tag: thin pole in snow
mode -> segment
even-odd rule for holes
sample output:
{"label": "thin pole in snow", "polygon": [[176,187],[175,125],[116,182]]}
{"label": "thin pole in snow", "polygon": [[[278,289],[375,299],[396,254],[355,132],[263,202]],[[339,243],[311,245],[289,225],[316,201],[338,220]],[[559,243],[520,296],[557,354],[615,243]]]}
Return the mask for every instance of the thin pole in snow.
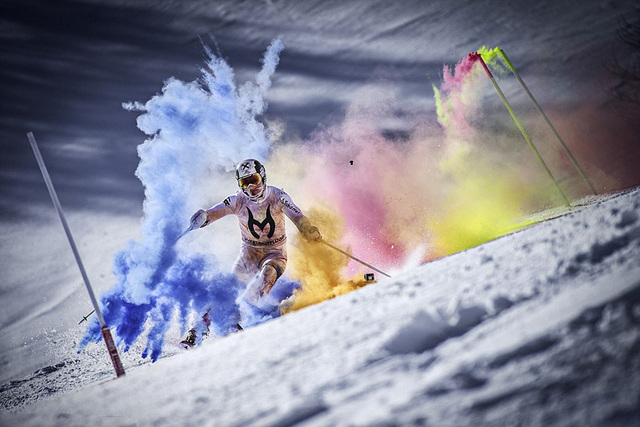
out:
{"label": "thin pole in snow", "polygon": [[594,186],[588,178],[578,162],[573,155],[539,104],[511,62],[508,58],[503,50],[499,48],[498,50],[505,62],[521,85],[539,113],[543,118],[555,136],[561,146],[570,159],[574,166],[594,195],[598,194]]}
{"label": "thin pole in snow", "polygon": [[113,364],[117,377],[125,375],[125,372],[119,357],[118,352],[108,327],[105,322],[91,286],[80,256],[74,241],[63,211],[56,192],[34,136],[32,132],[28,132],[27,136],[44,179],[55,208],[60,219],[85,284],[101,327],[101,331]]}
{"label": "thin pole in snow", "polygon": [[474,52],[469,54],[474,59],[478,60],[484,69],[497,92],[510,114],[512,118],[539,162],[543,167],[547,174],[553,182],[556,189],[561,196],[566,206],[570,207],[570,203],[556,180],[527,133],[523,127],[501,89],[479,53]]}
{"label": "thin pole in snow", "polygon": [[87,315],[82,317],[82,320],[77,324],[80,324],[84,322],[84,321],[88,321],[89,316],[95,312],[95,309],[93,310],[88,314]]}

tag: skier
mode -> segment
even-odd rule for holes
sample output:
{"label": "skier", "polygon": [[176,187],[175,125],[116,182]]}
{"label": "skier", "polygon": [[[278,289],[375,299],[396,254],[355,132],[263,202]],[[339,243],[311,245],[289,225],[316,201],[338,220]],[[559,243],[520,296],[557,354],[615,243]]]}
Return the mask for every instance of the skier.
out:
{"label": "skier", "polygon": [[[285,215],[295,224],[305,240],[315,242],[322,240],[320,232],[293,202],[289,195],[279,188],[267,185],[265,168],[257,159],[246,159],[237,164],[235,174],[239,189],[235,194],[228,197],[218,204],[205,211],[200,209],[191,218],[191,229],[202,228],[227,215],[233,214],[238,217],[242,240],[241,250],[233,266],[233,272],[240,281],[248,284],[240,300],[254,306],[260,307],[265,296],[269,294],[276,281],[284,272],[287,262],[285,220]],[[180,343],[185,347],[194,346],[196,339],[196,331],[192,328],[188,333],[187,338]],[[207,310],[202,320],[208,328],[210,322]],[[242,329],[238,323],[236,330]]]}

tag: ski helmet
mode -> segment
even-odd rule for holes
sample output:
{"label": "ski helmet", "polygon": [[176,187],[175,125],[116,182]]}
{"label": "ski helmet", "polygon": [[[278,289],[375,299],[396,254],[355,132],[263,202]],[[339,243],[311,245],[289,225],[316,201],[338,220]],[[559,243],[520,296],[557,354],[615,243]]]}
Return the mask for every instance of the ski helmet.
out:
{"label": "ski helmet", "polygon": [[[264,196],[266,189],[266,171],[262,163],[254,159],[245,159],[237,164],[235,172],[237,182],[239,187],[246,196],[255,201],[260,199]],[[253,194],[252,190],[260,190],[257,194]]]}

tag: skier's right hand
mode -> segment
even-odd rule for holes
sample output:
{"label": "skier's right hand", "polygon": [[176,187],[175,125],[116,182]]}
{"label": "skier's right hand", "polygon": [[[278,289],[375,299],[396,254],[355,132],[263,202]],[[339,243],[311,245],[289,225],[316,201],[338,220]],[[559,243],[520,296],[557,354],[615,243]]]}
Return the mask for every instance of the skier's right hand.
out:
{"label": "skier's right hand", "polygon": [[202,209],[200,209],[191,217],[190,222],[191,223],[190,228],[193,229],[201,228],[207,225],[208,223],[208,216],[206,211]]}

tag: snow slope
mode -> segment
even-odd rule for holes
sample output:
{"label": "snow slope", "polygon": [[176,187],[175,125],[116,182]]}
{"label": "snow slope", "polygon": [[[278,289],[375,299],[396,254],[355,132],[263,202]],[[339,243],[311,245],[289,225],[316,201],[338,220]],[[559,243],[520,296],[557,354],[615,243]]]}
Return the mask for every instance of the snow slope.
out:
{"label": "snow slope", "polygon": [[640,188],[604,197],[574,212],[376,283],[346,295],[318,304],[222,339],[210,339],[192,352],[169,352],[155,364],[141,363],[127,354],[124,358],[127,376],[106,382],[114,374],[100,347],[38,372],[25,380],[6,383],[0,390],[3,407],[1,425],[214,425],[219,426],[370,425],[639,425],[640,415]]}

